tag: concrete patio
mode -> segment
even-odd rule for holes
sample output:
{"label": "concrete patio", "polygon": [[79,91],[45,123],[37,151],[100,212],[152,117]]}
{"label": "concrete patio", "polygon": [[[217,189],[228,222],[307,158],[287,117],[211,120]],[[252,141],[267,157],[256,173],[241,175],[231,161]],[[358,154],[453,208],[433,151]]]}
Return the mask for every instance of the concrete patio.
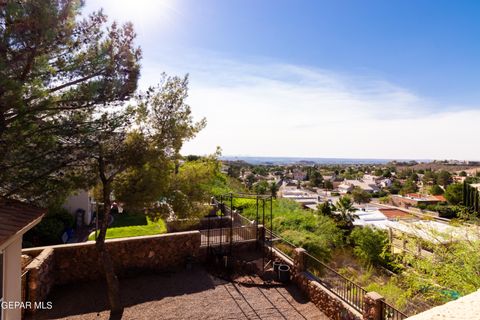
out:
{"label": "concrete patio", "polygon": [[[125,308],[122,319],[317,319],[329,319],[293,285],[272,287],[256,286],[247,286],[222,280],[211,275],[202,266],[194,266],[193,270],[185,270],[173,273],[152,273],[121,280],[121,286],[122,298]],[[29,319],[108,319],[109,315],[105,284],[99,282],[89,282],[80,284],[56,287],[47,298],[53,303],[53,309],[40,311]]]}

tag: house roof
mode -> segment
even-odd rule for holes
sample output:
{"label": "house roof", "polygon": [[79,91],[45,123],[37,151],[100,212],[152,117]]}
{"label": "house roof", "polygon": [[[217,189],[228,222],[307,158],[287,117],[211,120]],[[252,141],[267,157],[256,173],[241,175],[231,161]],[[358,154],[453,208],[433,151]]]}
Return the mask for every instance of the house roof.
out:
{"label": "house roof", "polygon": [[446,202],[447,201],[445,197],[442,195],[436,195],[432,197],[436,198],[438,200],[443,201],[441,202]]}
{"label": "house roof", "polygon": [[390,208],[382,208],[378,210],[383,214],[389,219],[411,219],[415,217],[412,215],[402,210]]}
{"label": "house roof", "polygon": [[34,226],[46,212],[46,210],[15,200],[0,198],[0,247],[12,237],[17,234],[25,232]]}

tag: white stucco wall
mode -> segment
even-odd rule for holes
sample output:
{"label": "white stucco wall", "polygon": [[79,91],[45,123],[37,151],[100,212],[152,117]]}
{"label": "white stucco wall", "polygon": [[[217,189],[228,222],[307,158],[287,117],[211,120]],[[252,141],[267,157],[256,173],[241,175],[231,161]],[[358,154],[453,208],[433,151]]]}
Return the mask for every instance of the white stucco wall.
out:
{"label": "white stucco wall", "polygon": [[[4,295],[3,299],[4,303],[13,302],[21,302],[21,255],[22,235],[16,235],[18,236],[3,249],[4,257],[4,268],[3,291]],[[2,320],[17,320],[21,319],[21,308],[3,309],[3,316]]]}
{"label": "white stucco wall", "polygon": [[68,197],[63,206],[67,210],[73,215],[75,215],[77,210],[80,209],[84,210],[86,212],[84,222],[85,224],[89,224],[91,219],[91,214],[90,199],[88,191],[81,190],[75,194]]}

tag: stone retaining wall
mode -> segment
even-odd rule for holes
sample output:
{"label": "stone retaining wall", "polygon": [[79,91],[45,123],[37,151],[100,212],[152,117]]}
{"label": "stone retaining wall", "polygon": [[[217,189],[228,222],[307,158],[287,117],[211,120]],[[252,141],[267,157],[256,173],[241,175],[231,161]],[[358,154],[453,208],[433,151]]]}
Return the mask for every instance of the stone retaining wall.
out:
{"label": "stone retaining wall", "polygon": [[[190,257],[199,262],[203,262],[206,256],[207,250],[201,246],[201,235],[199,231],[190,231],[158,235],[107,240],[106,244],[114,264],[117,275],[122,276],[143,271],[162,272],[185,266]],[[103,270],[98,261],[97,251],[94,241],[84,243],[52,246],[42,248],[24,249],[22,253],[37,257],[26,267],[28,271],[27,284],[29,290],[27,300],[34,302],[44,301],[53,286],[96,280],[103,280]],[[322,312],[332,319],[360,320],[362,315],[323,286],[305,270],[305,249],[297,248],[294,252],[294,260],[290,259],[277,250],[272,250],[274,257],[291,266],[292,280]],[[362,319],[379,320],[378,302],[381,298],[373,297],[370,304],[369,295],[366,299],[366,309]],[[258,243],[254,240],[234,244],[234,252],[258,250]],[[270,249],[266,248],[269,257]]]}
{"label": "stone retaining wall", "polygon": [[52,248],[46,248],[37,256],[33,259],[31,263],[26,266],[25,270],[27,272],[25,287],[28,293],[28,297],[24,297],[35,306],[35,302],[40,302],[45,300],[54,284],[55,280],[54,259],[54,253]]}
{"label": "stone retaining wall", "polygon": [[314,303],[321,311],[331,319],[336,320],[362,320],[362,315],[337,297],[323,286],[306,272],[302,272],[295,274],[294,281],[299,288],[306,294],[310,301]]}
{"label": "stone retaining wall", "polygon": [[[185,264],[187,257],[194,257],[199,254],[200,242],[200,231],[194,231],[170,234],[106,240],[106,244],[114,264],[116,273],[120,276],[139,271],[153,271],[157,272],[169,270]],[[97,251],[93,240],[85,243],[62,245],[47,247],[53,251],[53,261],[54,284],[64,284],[103,279],[103,270],[98,261]],[[39,250],[39,247],[34,249],[24,249],[24,253],[29,254]]]}
{"label": "stone retaining wall", "polygon": [[360,320],[363,318],[361,314],[323,286],[305,270],[305,259],[304,255],[306,251],[301,248],[297,248],[294,252],[293,261],[280,252],[273,248],[273,254],[276,259],[280,260],[291,267],[292,273],[292,280],[309,299],[312,302],[326,315],[331,319],[336,320]]}

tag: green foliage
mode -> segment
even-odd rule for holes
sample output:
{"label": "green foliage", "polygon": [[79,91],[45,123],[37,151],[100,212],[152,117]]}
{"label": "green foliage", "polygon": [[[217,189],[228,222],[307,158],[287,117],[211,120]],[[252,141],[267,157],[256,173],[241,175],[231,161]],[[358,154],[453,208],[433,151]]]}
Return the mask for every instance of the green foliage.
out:
{"label": "green foliage", "polygon": [[436,182],[436,177],[435,173],[431,170],[426,170],[422,179],[423,183],[426,184],[435,184]]}
{"label": "green foliage", "polygon": [[59,207],[55,207],[57,208],[53,208],[49,209],[47,214],[45,218],[43,219],[55,219],[60,221],[63,223],[64,229],[72,228],[74,226],[75,220],[73,216],[65,208]]}
{"label": "green foliage", "polygon": [[312,186],[317,187],[318,187],[322,186],[323,182],[323,177],[319,171],[317,170],[312,170],[312,172],[310,172],[309,179],[310,182]]}
{"label": "green foliage", "polygon": [[66,209],[59,207],[53,207],[55,208],[50,208],[48,212],[38,225],[24,235],[25,242],[32,246],[39,246],[52,245],[62,243],[61,238],[65,230],[74,227],[74,218]]}
{"label": "green foliage", "polygon": [[173,164],[162,160],[161,162],[147,163],[139,167],[133,167],[128,169],[124,172],[119,174],[117,178],[114,180],[113,189],[117,200],[123,203],[126,209],[137,210],[149,205],[166,196],[171,183],[172,176],[174,168]]}
{"label": "green foliage", "polygon": [[373,291],[378,293],[384,297],[387,302],[393,305],[398,309],[406,311],[405,309],[407,305],[408,300],[411,299],[412,295],[410,291],[403,288],[399,283],[396,277],[392,277],[394,278],[389,279],[386,283],[372,282],[364,288],[369,292]]}
{"label": "green foliage", "polygon": [[443,170],[441,170],[436,173],[436,183],[444,187],[446,187],[453,182],[452,176],[451,176],[450,172]]}
{"label": "green foliage", "polygon": [[437,204],[425,205],[419,204],[418,207],[423,210],[427,210],[431,211],[438,212],[439,216],[439,217],[446,218],[450,219],[459,217],[463,209],[462,206],[454,205],[448,205],[444,203],[440,203],[442,204]]}
{"label": "green foliage", "polygon": [[471,186],[470,183],[465,180],[463,184],[462,193],[462,201],[464,206],[469,210],[478,214],[480,211],[480,193],[478,189],[474,187]]}
{"label": "green foliage", "polygon": [[262,195],[266,194],[270,187],[267,181],[263,180],[261,181],[260,181],[254,185],[253,189],[256,194],[260,194]]}
{"label": "green foliage", "polygon": [[463,198],[463,188],[462,184],[458,183],[454,183],[447,186],[444,195],[447,200],[449,204],[456,205],[461,203]]}
{"label": "green foliage", "polygon": [[383,190],[379,190],[378,192],[375,192],[371,194],[371,197],[374,198],[381,198],[387,196],[389,193],[387,191]]}
{"label": "green foliage", "polygon": [[147,217],[142,213],[144,212],[136,213],[127,213],[124,211],[123,213],[114,215],[114,220],[110,228],[115,228],[129,226],[146,225],[148,224]]}
{"label": "green foliage", "polygon": [[444,194],[445,191],[438,185],[436,184],[431,187],[429,191],[430,191],[430,194],[435,195],[440,195]]}
{"label": "green foliage", "polygon": [[247,188],[251,189],[256,180],[257,180],[254,174],[252,173],[251,173],[246,176],[245,180],[247,187]]}
{"label": "green foliage", "polygon": [[433,255],[421,259],[409,254],[405,256],[405,262],[409,264],[413,268],[412,272],[406,272],[404,275],[409,286],[413,291],[422,292],[428,299],[438,303],[442,303],[452,299],[452,295],[446,294],[451,291],[456,291],[461,295],[465,295],[475,291],[480,287],[480,255],[478,250],[480,243],[477,241],[459,241],[444,245],[438,245],[433,247]]}
{"label": "green foliage", "polygon": [[355,202],[359,204],[365,203],[369,203],[372,197],[370,193],[364,190],[363,190],[359,187],[355,187],[352,191],[352,195],[354,202]]}
{"label": "green foliage", "polygon": [[387,196],[381,197],[379,199],[379,203],[384,204],[389,204],[391,202],[391,198],[388,194]]}
{"label": "green foliage", "polygon": [[349,238],[354,247],[354,254],[366,264],[382,265],[386,265],[387,261],[386,261],[384,253],[388,251],[388,234],[384,231],[367,226],[365,227],[355,227],[351,233]]}
{"label": "green foliage", "polygon": [[324,183],[324,188],[328,190],[332,190],[334,188],[333,183],[329,180],[325,180]]}
{"label": "green foliage", "polygon": [[[35,235],[33,238],[37,238],[35,242],[35,246],[40,245],[52,245],[61,243],[61,237],[64,231],[64,225],[62,221],[57,219],[51,218],[45,218],[32,230]],[[26,237],[27,239],[30,237]]]}
{"label": "green foliage", "polygon": [[317,205],[317,211],[319,215],[327,216],[331,216],[332,214],[332,208],[329,202],[324,202]]}
{"label": "green foliage", "polygon": [[272,197],[275,198],[277,198],[277,193],[279,189],[279,188],[276,182],[271,182],[270,186],[269,184],[269,189]]}
{"label": "green foliage", "polygon": [[[111,228],[107,229],[106,239],[133,237],[138,236],[162,234],[167,232],[165,221],[161,220],[154,221],[149,218],[147,219],[148,223],[145,225],[137,225]],[[89,235],[88,240],[95,240],[95,234],[94,232]]]}
{"label": "green foliage", "polygon": [[416,183],[413,179],[410,178],[406,180],[400,191],[401,196],[402,195],[405,195],[409,193],[414,193],[418,191],[418,187]]}
{"label": "green foliage", "polygon": [[391,185],[391,186],[387,188],[391,194],[398,194],[402,188],[402,187],[401,183],[397,180],[394,180]]}
{"label": "green foliage", "polygon": [[268,175],[268,171],[267,167],[262,165],[263,166],[255,166],[252,170],[253,173],[262,176],[266,176]]}
{"label": "green foliage", "polygon": [[[289,241],[298,246],[302,246],[311,253],[321,259],[328,260],[333,248],[338,247],[342,245],[343,233],[336,225],[335,221],[328,217],[316,215],[312,212],[305,211],[294,201],[283,199],[277,199],[273,201],[273,230]],[[243,207],[243,214],[253,221],[256,216],[256,211],[255,200],[247,199],[235,201],[235,208]],[[270,227],[270,220],[268,214],[270,211],[267,203],[266,212],[266,226]],[[260,202],[260,220],[262,207]]]}
{"label": "green foliage", "polygon": [[352,200],[349,196],[344,196],[340,198],[339,199],[335,205],[336,210],[341,214],[341,220],[347,227],[351,228],[353,225],[353,221],[355,217],[353,214],[356,210],[353,205]]}
{"label": "green foliage", "polygon": [[90,129],[90,118],[94,113],[98,115],[106,109],[113,108],[131,98],[136,88],[139,72],[140,50],[134,45],[135,33],[131,24],[120,26],[114,23],[109,25],[104,12],[95,12],[82,17],[80,11],[84,1],[69,0],[33,1],[7,1],[0,6],[2,25],[0,37],[4,54],[1,59],[0,92],[0,171],[0,196],[20,196],[45,203],[52,198],[63,197],[78,186],[84,186],[91,181],[81,173],[83,167],[79,163],[85,153],[78,152],[78,147],[84,143],[82,135]]}

